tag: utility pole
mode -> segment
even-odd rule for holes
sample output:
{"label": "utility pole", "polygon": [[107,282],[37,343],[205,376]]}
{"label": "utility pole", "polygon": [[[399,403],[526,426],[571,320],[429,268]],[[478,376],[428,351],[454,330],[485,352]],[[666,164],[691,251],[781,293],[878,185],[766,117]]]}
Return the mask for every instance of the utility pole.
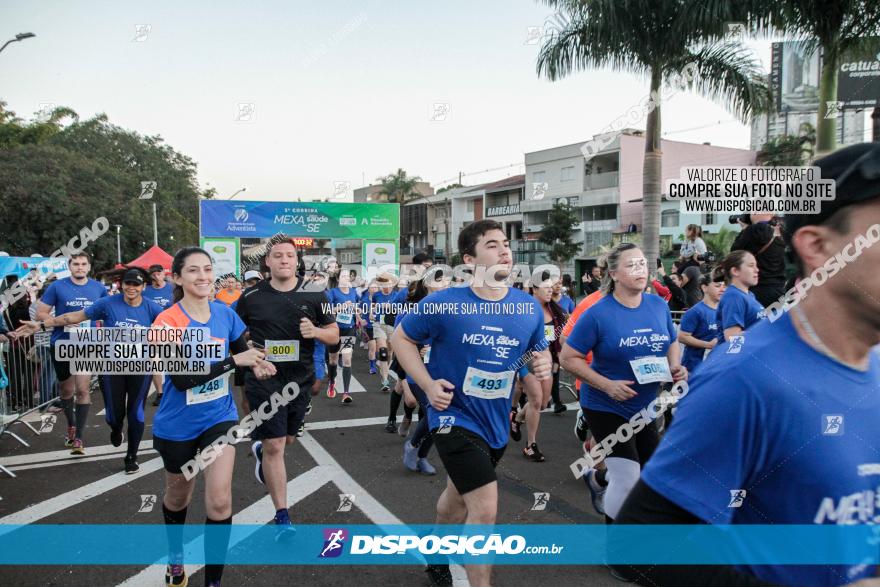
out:
{"label": "utility pole", "polygon": [[871,118],[872,120],[872,142],[880,142],[880,107],[875,107],[872,112]]}

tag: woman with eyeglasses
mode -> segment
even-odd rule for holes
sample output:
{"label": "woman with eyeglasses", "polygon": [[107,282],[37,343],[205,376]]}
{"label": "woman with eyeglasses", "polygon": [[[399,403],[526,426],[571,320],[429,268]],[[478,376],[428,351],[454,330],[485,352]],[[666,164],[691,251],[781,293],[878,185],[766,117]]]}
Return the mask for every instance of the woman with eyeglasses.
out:
{"label": "woman with eyeglasses", "polygon": [[[566,341],[560,356],[562,367],[587,383],[581,390],[580,402],[597,444],[613,434],[618,441],[604,455],[605,471],[591,469],[585,474],[594,504],[603,503],[607,522],[615,518],[630,490],[638,481],[641,469],[651,456],[660,440],[656,419],[652,419],[640,430],[623,439],[616,431],[627,427],[631,418],[657,398],[661,382],[687,380],[688,371],[681,365],[679,344],[674,344],[676,335],[669,308],[661,297],[645,293],[648,277],[647,259],[635,244],[623,243],[607,253],[607,270],[601,286],[605,296],[580,317]],[[593,362],[587,366],[584,358],[592,350]]]}

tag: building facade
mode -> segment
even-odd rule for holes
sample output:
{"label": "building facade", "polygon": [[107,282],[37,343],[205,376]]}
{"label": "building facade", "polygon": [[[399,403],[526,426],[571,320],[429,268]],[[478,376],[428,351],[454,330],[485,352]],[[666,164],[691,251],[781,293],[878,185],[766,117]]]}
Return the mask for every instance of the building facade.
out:
{"label": "building facade", "polygon": [[[604,248],[610,246],[615,234],[634,233],[630,240],[639,240],[642,227],[643,170],[645,139],[641,130],[627,129],[619,132],[593,136],[592,143],[601,146],[588,160],[582,151],[583,142],[525,154],[525,198],[522,202],[524,242],[532,243],[538,240],[553,204],[564,199],[571,205],[578,219],[572,237],[573,242],[582,244],[581,252],[562,270],[577,278],[591,267]],[[690,166],[754,166],[755,155],[753,151],[674,141],[662,140],[662,181],[680,177],[680,168]],[[684,232],[683,228],[691,219],[679,215],[677,227],[661,227],[661,240],[666,240],[665,248],[670,248],[675,237]],[[536,242],[526,245],[534,255],[534,262],[546,262],[546,247]],[[713,230],[719,228],[723,219],[707,218]]]}

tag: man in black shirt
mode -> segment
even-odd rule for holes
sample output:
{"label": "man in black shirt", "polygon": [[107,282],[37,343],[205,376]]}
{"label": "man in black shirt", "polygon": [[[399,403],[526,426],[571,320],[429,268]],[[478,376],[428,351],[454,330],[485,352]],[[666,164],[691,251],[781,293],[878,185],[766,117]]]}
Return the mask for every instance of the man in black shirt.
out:
{"label": "man in black shirt", "polygon": [[742,230],[736,238],[731,247],[731,251],[744,250],[751,252],[756,258],[759,272],[758,285],[749,289],[765,308],[779,299],[785,293],[785,244],[778,227],[773,220],[773,214],[751,214],[749,224],[741,222]]}
{"label": "man in black shirt", "polygon": [[256,478],[266,485],[276,510],[275,523],[285,529],[291,528],[286,499],[287,478],[284,457],[285,444],[292,444],[303,423],[310,397],[308,391],[315,382],[313,354],[316,340],[331,346],[339,341],[339,331],[333,316],[325,311],[329,303],[323,291],[303,291],[303,278],[297,275],[298,255],[292,238],[269,244],[265,259],[272,277],[246,290],[238,301],[236,311],[248,328],[250,341],[266,353],[266,360],[274,363],[277,373],[270,379],[260,380],[249,370],[245,375],[245,394],[252,409],[257,409],[291,382],[296,383],[301,391],[294,400],[279,409],[275,415],[254,429],[252,451],[256,458]]}

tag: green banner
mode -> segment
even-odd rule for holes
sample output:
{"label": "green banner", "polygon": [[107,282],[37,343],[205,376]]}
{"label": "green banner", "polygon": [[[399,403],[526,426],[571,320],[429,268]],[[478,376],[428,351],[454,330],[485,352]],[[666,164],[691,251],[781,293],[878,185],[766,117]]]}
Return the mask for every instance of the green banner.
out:
{"label": "green banner", "polygon": [[400,235],[400,208],[397,204],[303,202],[218,201],[203,199],[200,203],[200,235],[210,237],[231,237],[268,238],[280,233],[284,235],[321,238],[360,239],[398,239]]}

